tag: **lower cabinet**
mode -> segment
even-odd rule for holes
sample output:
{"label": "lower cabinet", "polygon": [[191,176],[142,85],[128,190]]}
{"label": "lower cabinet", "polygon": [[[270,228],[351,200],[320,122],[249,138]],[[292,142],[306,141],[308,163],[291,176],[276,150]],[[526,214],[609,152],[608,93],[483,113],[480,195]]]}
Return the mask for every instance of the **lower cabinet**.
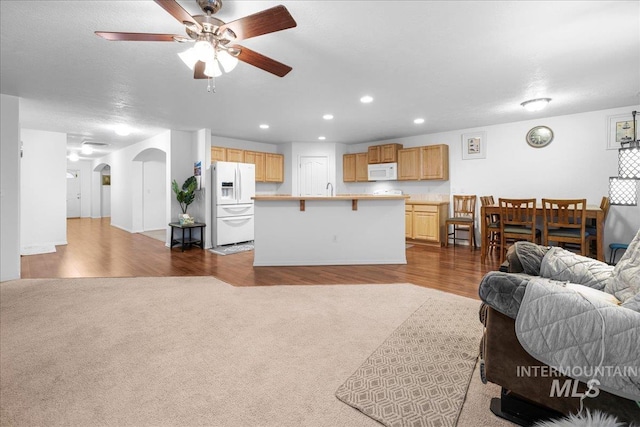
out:
{"label": "lower cabinet", "polygon": [[417,243],[424,243],[435,244],[442,246],[446,237],[445,223],[448,211],[448,202],[420,202],[412,203],[408,202],[405,206],[405,216],[406,238]]}

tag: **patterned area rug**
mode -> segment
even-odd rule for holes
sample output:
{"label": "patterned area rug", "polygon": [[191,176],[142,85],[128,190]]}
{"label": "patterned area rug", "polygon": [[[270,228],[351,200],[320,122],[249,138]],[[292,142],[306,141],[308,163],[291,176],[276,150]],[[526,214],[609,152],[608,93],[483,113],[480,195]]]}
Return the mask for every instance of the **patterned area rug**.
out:
{"label": "patterned area rug", "polygon": [[254,246],[253,242],[249,242],[251,243],[237,244],[217,247],[210,249],[211,252],[220,255],[227,255],[239,253],[253,250]]}
{"label": "patterned area rug", "polygon": [[430,299],[411,315],[364,363],[336,392],[337,398],[383,424],[390,427],[409,426],[455,426],[463,404],[477,357],[482,330],[478,317],[479,301],[448,295],[446,297]]}

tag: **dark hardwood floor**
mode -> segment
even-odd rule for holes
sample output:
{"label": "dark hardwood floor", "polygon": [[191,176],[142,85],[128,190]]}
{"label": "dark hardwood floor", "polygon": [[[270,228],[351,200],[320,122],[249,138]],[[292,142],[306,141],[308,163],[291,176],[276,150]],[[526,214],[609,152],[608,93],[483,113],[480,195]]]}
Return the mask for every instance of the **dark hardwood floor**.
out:
{"label": "dark hardwood floor", "polygon": [[67,245],[57,246],[57,253],[25,256],[21,257],[22,278],[128,277],[195,276],[212,276],[236,286],[347,284],[373,284],[410,283],[475,298],[480,280],[486,272],[499,269],[498,254],[489,254],[486,265],[480,263],[480,249],[471,251],[465,246],[442,248],[415,245],[407,249],[407,265],[312,266],[290,267],[253,267],[253,252],[222,256],[197,248],[188,249],[183,254],[177,246],[171,250],[160,241],[141,234],[132,234],[111,226],[109,218],[97,219],[82,218],[67,220]]}

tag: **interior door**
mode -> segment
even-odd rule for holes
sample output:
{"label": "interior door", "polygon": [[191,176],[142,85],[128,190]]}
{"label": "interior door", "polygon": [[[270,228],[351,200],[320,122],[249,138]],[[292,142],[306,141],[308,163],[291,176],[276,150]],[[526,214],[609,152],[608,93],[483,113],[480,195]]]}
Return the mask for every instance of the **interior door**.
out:
{"label": "interior door", "polygon": [[300,159],[300,163],[299,186],[301,196],[325,196],[329,194],[327,189],[328,177],[328,160],[326,156],[302,156]]}
{"label": "interior door", "polygon": [[67,194],[66,198],[67,204],[67,218],[77,218],[81,216],[81,198],[80,175],[80,170],[67,170]]}

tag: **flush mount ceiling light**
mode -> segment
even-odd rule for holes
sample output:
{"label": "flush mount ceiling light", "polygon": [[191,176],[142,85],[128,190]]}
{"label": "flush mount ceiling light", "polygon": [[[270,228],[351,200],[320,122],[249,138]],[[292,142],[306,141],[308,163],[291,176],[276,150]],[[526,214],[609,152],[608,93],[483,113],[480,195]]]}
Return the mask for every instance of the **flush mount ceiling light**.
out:
{"label": "flush mount ceiling light", "polygon": [[525,108],[528,111],[539,111],[545,108],[547,105],[551,100],[551,98],[536,98],[538,99],[534,99],[526,101],[521,103],[521,106]]}
{"label": "flush mount ceiling light", "polygon": [[321,140],[326,140],[326,137],[324,136],[319,136],[318,139]]}
{"label": "flush mount ceiling light", "polygon": [[81,148],[81,153],[85,155],[89,155],[93,154],[93,147],[90,145],[85,145],[83,144]]}
{"label": "flush mount ceiling light", "polygon": [[425,121],[425,119],[421,118],[417,118],[413,120],[413,123],[416,124],[423,124]]}
{"label": "flush mount ceiling light", "polygon": [[362,97],[361,96],[360,101],[362,103],[371,103],[373,101],[373,97],[368,95],[366,95]]}
{"label": "flush mount ceiling light", "polygon": [[269,129],[269,125],[267,124],[261,124],[258,126],[262,129]]}
{"label": "flush mount ceiling light", "polygon": [[324,116],[323,114],[323,119],[326,120],[331,120],[335,117],[331,114],[325,114]]}
{"label": "flush mount ceiling light", "polygon": [[73,162],[75,162],[79,161],[79,157],[77,153],[75,152],[73,152],[69,154],[68,159]]}

